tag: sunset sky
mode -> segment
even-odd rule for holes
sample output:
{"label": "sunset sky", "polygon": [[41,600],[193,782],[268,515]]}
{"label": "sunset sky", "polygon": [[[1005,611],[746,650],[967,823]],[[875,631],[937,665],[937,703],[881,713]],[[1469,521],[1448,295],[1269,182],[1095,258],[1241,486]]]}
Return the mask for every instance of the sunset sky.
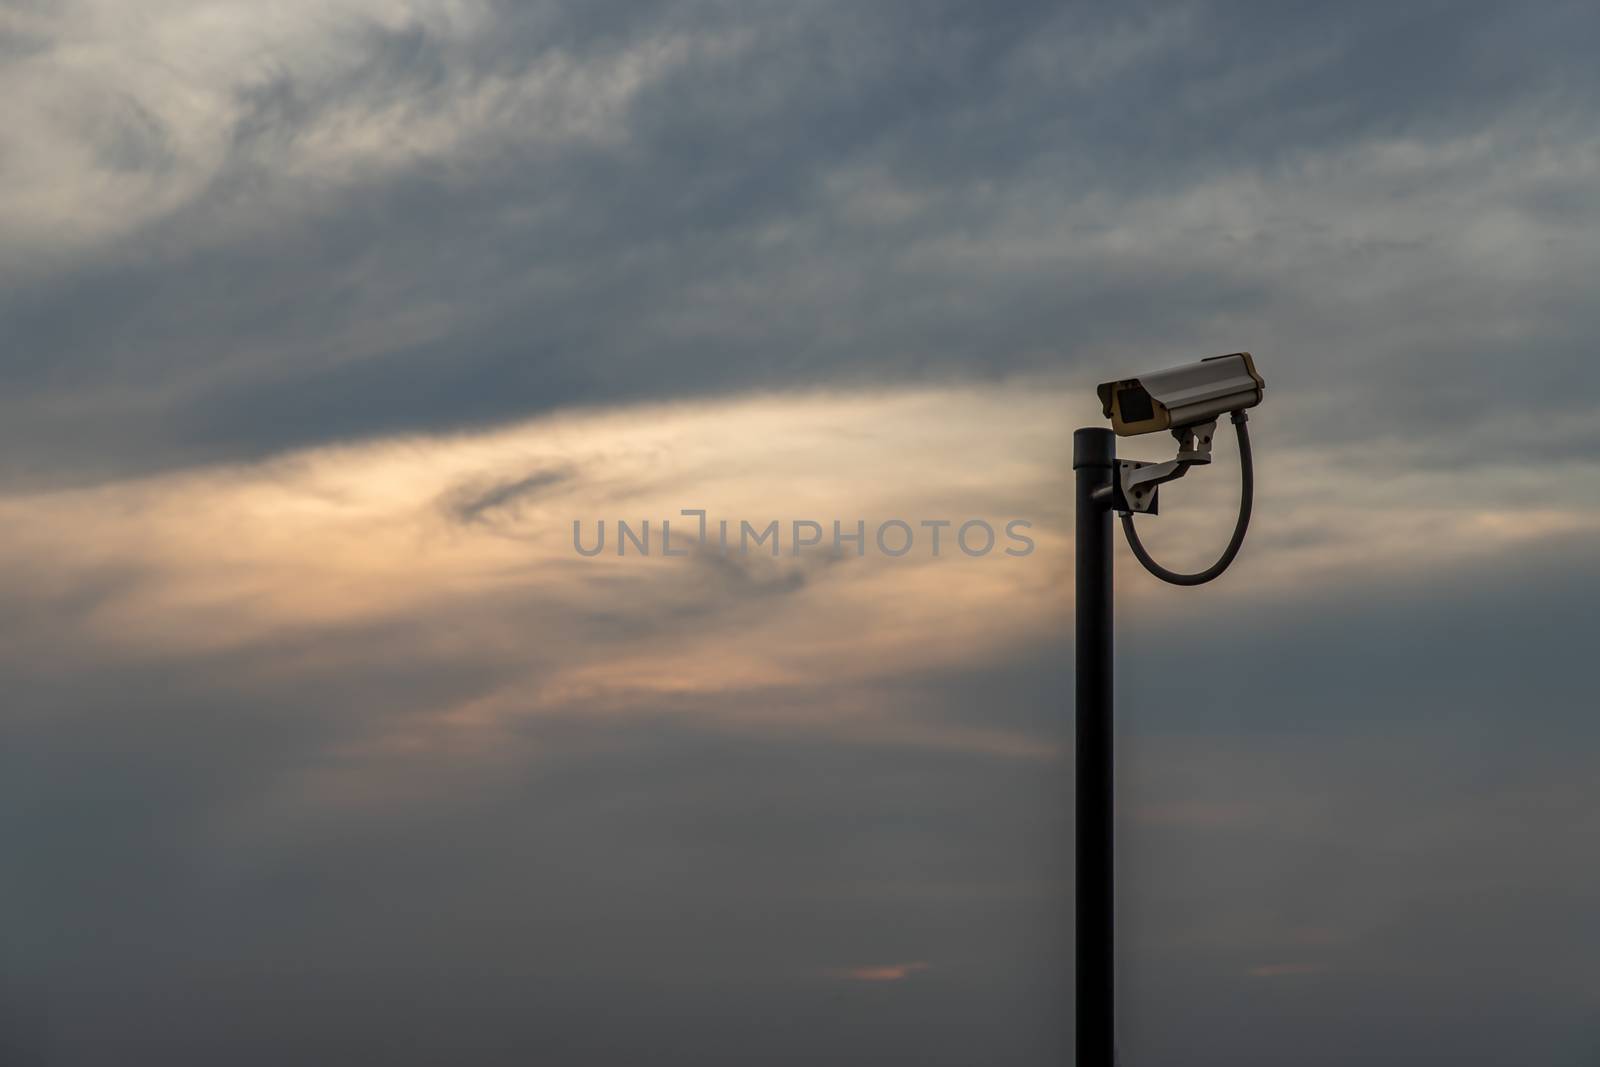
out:
{"label": "sunset sky", "polygon": [[[1119,983],[1124,1065],[1593,1065],[1600,1056],[1600,727],[1590,667],[1600,640],[1600,300],[1600,12],[1577,4],[1136,4],[394,0],[0,0],[0,845],[0,1063],[19,1067],[310,1063],[1018,1067],[1068,1062],[1071,1021],[1071,430],[1103,423],[1093,385],[1107,378],[1248,348],[1268,383],[1254,418],[1256,519],[1234,570],[1210,587],[1174,590],[1145,575],[1118,541]],[[1163,563],[1202,566],[1225,542],[1237,502],[1237,452],[1225,434],[1214,465],[1170,486],[1140,531]],[[686,509],[783,530],[781,553],[616,554],[616,522],[693,531]],[[866,548],[790,550],[794,520],[866,525]],[[971,518],[1000,533],[994,552],[968,557],[949,540]],[[872,531],[895,518],[919,531],[906,556],[879,552]],[[1126,456],[1170,459],[1168,437],[1121,441]],[[605,521],[612,541],[591,559],[572,544]],[[1025,521],[1032,552],[1005,554],[1010,521]],[[951,521],[935,557],[921,522]]]}

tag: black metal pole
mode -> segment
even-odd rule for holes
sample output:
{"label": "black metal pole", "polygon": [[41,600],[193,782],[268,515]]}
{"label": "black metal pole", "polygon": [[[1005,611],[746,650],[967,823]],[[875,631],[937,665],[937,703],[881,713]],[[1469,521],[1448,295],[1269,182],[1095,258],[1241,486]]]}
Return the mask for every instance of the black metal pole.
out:
{"label": "black metal pole", "polygon": [[1115,466],[1116,439],[1110,429],[1088,428],[1075,431],[1073,463],[1076,481],[1076,1067],[1113,1067],[1114,1062],[1113,753],[1112,716],[1113,588],[1111,483]]}

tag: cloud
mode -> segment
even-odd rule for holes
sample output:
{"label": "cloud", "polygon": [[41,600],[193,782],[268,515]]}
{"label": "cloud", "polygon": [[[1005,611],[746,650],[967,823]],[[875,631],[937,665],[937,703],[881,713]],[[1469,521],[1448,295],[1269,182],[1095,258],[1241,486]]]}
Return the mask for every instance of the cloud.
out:
{"label": "cloud", "polygon": [[[566,415],[473,435],[411,437],[289,454],[261,464],[199,469],[96,488],[0,497],[9,536],[0,564],[14,597],[38,606],[62,632],[36,640],[90,644],[116,659],[237,652],[317,635],[326,643],[307,665],[327,664],[380,628],[419,661],[457,656],[497,663],[499,682],[437,712],[442,727],[487,726],[537,709],[760,695],[775,723],[823,678],[842,687],[877,684],[930,659],[972,666],[1061,622],[1070,591],[1064,457],[1069,449],[1066,410],[1093,408],[1092,393],[1038,383],[1028,386],[770,397]],[[1412,474],[1373,477],[1359,449],[1293,445],[1277,430],[1259,440],[1261,492],[1248,565],[1211,597],[1264,618],[1312,591],[1329,602],[1388,584],[1435,580],[1525,551],[1572,551],[1600,527],[1584,487],[1598,478],[1593,464],[1549,471],[1545,499],[1565,503],[1532,511],[1502,505],[1503,485],[1531,486],[1526,475],[1395,462]],[[1144,522],[1153,551],[1179,567],[1215,553],[1235,509],[1233,459],[1224,452],[1206,478],[1172,487],[1167,516]],[[1033,554],[969,558],[954,550],[955,527],[975,517],[999,531],[1014,519],[1032,523]],[[913,529],[913,551],[899,559],[878,550],[871,531],[892,518]],[[737,552],[741,523],[758,530],[777,523],[782,554]],[[601,522],[611,523],[605,551],[586,559],[573,545],[574,522],[594,541]],[[798,554],[788,533],[800,519],[817,522],[823,544]],[[616,531],[623,520],[638,534],[653,525],[652,556],[626,549]],[[1134,583],[1128,608],[1141,617],[1162,591]],[[972,742],[1028,750],[1032,743],[979,731]],[[946,522],[944,552],[934,556],[926,521]],[[672,522],[681,559],[663,556],[663,522]],[[833,524],[866,540],[831,546]],[[694,549],[702,509],[709,543]],[[953,618],[940,607],[955,598],[966,607]],[[715,547],[725,521],[732,553]],[[961,737],[948,723],[926,736]],[[521,630],[514,645],[502,634],[509,622]]]}
{"label": "cloud", "polygon": [[482,2],[362,2],[335,7],[142,5],[136,20],[119,5],[84,2],[10,16],[23,46],[4,69],[22,110],[8,129],[7,230],[4,476],[13,485],[72,484],[191,464],[252,458],[310,444],[503,423],[567,406],[772,388],[1074,376],[1250,347],[1305,431],[1333,444],[1400,436],[1438,456],[1460,456],[1459,441],[1539,418],[1563,419],[1568,448],[1587,447],[1598,395],[1586,346],[1596,327],[1581,283],[1593,271],[1594,79],[1579,48],[1588,13],[1576,6],[1521,20],[1475,4],[1427,20],[1382,8],[1287,14],[1279,5],[1102,12],[1030,3],[980,17],[946,5],[786,8],[673,3],[516,9]]}
{"label": "cloud", "polygon": [[[5,778],[24,803],[7,809],[4,833],[24,873],[3,889],[8,912],[31,916],[5,957],[9,1031],[23,1061],[91,1060],[93,1047],[136,1047],[183,1063],[248,1046],[263,1061],[296,1048],[356,1047],[424,1063],[444,1048],[489,1063],[501,1048],[564,1049],[580,1062],[608,1063],[664,1046],[683,1062],[738,1062],[751,1046],[789,1048],[797,1065],[848,1038],[876,1050],[915,1048],[919,1061],[1027,1063],[1061,1053],[1070,877],[1069,553],[1063,412],[1093,393],[1033,386],[789,395],[563,414],[491,431],[373,441],[87,488],[0,496]],[[1227,582],[1174,599],[1120,560],[1122,942],[1129,1055],[1158,1060],[1202,1039],[1217,1055],[1264,1062],[1314,1036],[1342,1055],[1368,1052],[1347,1025],[1423,995],[1432,1014],[1392,1047],[1504,1051],[1536,1029],[1553,1057],[1584,1025],[1582,934],[1598,872],[1571,843],[1595,832],[1580,687],[1593,563],[1590,494],[1577,492],[1528,530],[1480,519],[1504,514],[1493,468],[1424,467],[1413,479],[1374,478],[1359,455],[1260,438],[1261,522]],[[1038,550],[1026,558],[800,556],[577,557],[569,543],[572,516],[676,517],[686,505],[720,516],[1034,515]],[[1227,525],[1232,489],[1226,451],[1204,480],[1185,480],[1149,533],[1170,556]],[[1266,994],[1273,1019],[1244,1034],[1214,1024]],[[432,1028],[392,1045],[394,1004],[429,1012]],[[464,522],[440,501],[502,499],[493,522]],[[1472,1007],[1517,986],[1506,1016],[1480,1021]],[[1314,961],[1315,982],[1251,971]],[[718,1022],[732,1004],[748,1019],[730,1034]],[[893,1002],[855,1000],[889,984]],[[799,1037],[774,1020],[810,1019]]]}
{"label": "cloud", "polygon": [[904,963],[871,965],[840,969],[829,972],[831,976],[843,980],[857,982],[900,982],[916,974],[929,969],[932,965],[923,961]]}
{"label": "cloud", "polygon": [[[1600,402],[1595,366],[1595,13],[1587,6],[1210,5],[607,3],[520,5],[462,0],[190,4],[12,3],[0,17],[0,89],[12,105],[0,137],[0,678],[0,831],[17,874],[0,884],[0,1059],[95,1064],[113,1047],[156,1062],[276,1063],[336,1053],[386,1062],[749,1063],[1028,1064],[1065,1059],[1069,953],[1070,429],[1100,421],[1091,387],[1104,374],[1249,347],[1265,370],[1255,527],[1235,572],[1178,600],[1118,558],[1123,1027],[1128,1062],[1590,1062],[1596,865],[1589,703]],[[1027,559],[858,555],[582,559],[569,548],[572,520],[693,523],[681,509],[749,520],[1026,517],[1038,547]],[[1144,537],[1171,567],[1210,559],[1233,520],[1235,462],[1225,444],[1208,476],[1176,485]]]}
{"label": "cloud", "polygon": [[510,480],[501,481],[487,486],[469,485],[447,492],[449,513],[460,522],[467,523],[482,521],[496,512],[505,509],[515,511],[522,499],[536,494],[571,477],[570,472],[561,469],[537,470],[530,474]]}

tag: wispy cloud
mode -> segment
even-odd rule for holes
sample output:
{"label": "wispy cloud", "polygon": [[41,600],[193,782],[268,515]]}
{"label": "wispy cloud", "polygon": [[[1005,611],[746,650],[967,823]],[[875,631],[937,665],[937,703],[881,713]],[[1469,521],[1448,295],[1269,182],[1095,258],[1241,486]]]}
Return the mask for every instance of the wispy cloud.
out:
{"label": "wispy cloud", "polygon": [[876,983],[899,982],[932,968],[932,964],[922,961],[912,962],[860,966],[833,970],[828,973],[833,977],[846,981]]}

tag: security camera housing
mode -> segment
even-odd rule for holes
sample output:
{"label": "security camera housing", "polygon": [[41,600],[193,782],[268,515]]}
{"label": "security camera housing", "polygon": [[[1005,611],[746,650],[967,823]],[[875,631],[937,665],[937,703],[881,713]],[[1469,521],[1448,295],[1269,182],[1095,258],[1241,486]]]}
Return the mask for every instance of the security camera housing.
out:
{"label": "security camera housing", "polygon": [[1216,419],[1220,415],[1256,406],[1261,402],[1265,383],[1255,368],[1251,354],[1243,352],[1204,359],[1195,363],[1099,385],[1097,390],[1106,416],[1119,436],[1133,436],[1194,425]]}

